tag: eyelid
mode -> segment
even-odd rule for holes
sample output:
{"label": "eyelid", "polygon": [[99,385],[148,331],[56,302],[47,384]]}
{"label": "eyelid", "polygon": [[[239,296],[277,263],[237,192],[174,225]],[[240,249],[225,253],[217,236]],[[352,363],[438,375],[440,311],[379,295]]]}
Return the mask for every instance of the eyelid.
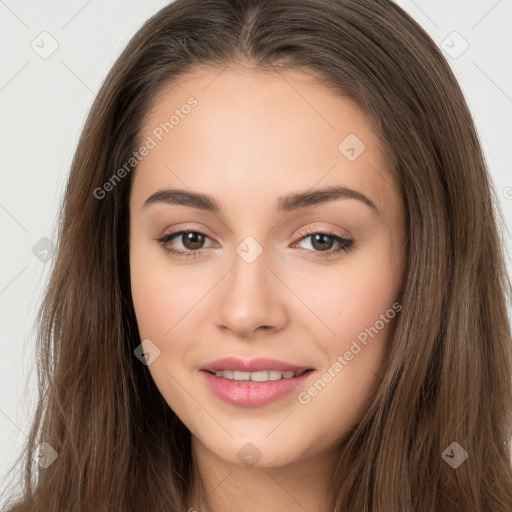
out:
{"label": "eyelid", "polygon": [[349,239],[353,238],[351,234],[346,230],[342,230],[345,232],[338,233],[332,228],[323,228],[316,225],[312,225],[314,226],[309,226],[299,231],[298,235],[299,239],[303,238],[303,237],[311,234],[324,233],[331,236],[336,236],[342,238]]}
{"label": "eyelid", "polygon": [[[345,233],[337,233],[331,228],[323,228],[315,225],[300,229],[293,243],[296,243],[306,236],[311,234],[324,233],[331,236],[337,236],[342,238],[351,239],[352,235],[345,229]],[[173,234],[177,234],[183,231],[188,231],[200,233],[208,237],[209,239],[214,240],[214,238],[208,234],[207,230],[202,227],[198,229],[197,226],[189,224],[184,224],[173,227],[169,230],[165,230],[156,238],[159,239]]]}
{"label": "eyelid", "polygon": [[156,238],[161,238],[170,235],[176,234],[180,232],[185,231],[195,232],[203,234],[212,240],[214,238],[208,234],[208,230],[206,228],[200,227],[198,229],[197,225],[183,224],[165,230]]}

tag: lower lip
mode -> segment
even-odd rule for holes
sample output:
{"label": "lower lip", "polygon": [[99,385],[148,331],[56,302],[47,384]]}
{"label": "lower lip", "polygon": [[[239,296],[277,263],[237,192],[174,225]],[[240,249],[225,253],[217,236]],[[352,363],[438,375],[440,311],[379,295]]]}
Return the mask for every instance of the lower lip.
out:
{"label": "lower lip", "polygon": [[288,394],[303,384],[314,370],[308,370],[299,376],[292,378],[273,381],[260,382],[250,381],[252,382],[237,381],[217,376],[207,371],[201,371],[206,381],[206,384],[215,395],[226,402],[243,407],[256,407],[265,405],[282,397]]}

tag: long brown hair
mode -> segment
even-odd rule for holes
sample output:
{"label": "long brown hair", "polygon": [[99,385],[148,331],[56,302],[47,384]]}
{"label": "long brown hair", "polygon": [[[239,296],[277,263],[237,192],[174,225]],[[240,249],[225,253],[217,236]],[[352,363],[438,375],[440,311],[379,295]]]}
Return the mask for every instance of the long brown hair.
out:
{"label": "long brown hair", "polygon": [[[109,73],[96,98],[79,141],[64,196],[56,259],[39,317],[38,344],[40,398],[25,451],[23,493],[10,512],[131,511],[187,511],[184,499],[191,485],[190,433],[161,397],[146,368],[133,354],[140,341],[130,293],[128,241],[128,201],[134,169],[99,200],[96,193],[129,159],[140,143],[144,116],[159,92],[202,64],[219,68],[234,62],[273,70],[300,69],[313,71],[320,83],[356,101],[375,121],[400,185],[407,219],[408,257],[401,300],[403,307],[385,360],[383,377],[366,412],[347,437],[332,483],[336,512],[512,511],[512,473],[510,447],[512,432],[512,347],[506,300],[511,291],[500,243],[499,211],[471,114],[451,69],[435,43],[415,21],[389,0],[178,0],[158,11],[134,36]],[[59,455],[47,468],[35,463],[42,449],[45,442]],[[447,460],[463,449],[469,457],[455,469]],[[342,480],[339,470],[351,460]]]}

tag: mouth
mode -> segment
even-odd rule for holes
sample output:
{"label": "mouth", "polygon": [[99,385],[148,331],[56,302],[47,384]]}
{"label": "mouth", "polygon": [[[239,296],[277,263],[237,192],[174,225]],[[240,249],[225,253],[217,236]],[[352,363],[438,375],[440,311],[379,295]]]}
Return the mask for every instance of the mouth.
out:
{"label": "mouth", "polygon": [[290,378],[293,376],[289,373],[299,374],[304,371],[313,368],[306,366],[301,366],[286,362],[268,358],[257,358],[250,360],[246,360],[234,357],[226,357],[210,362],[199,369],[215,373],[219,371],[224,372],[255,373],[268,372],[270,375],[273,371],[274,380],[277,380],[277,373],[286,374],[284,378]]}
{"label": "mouth", "polygon": [[202,374],[208,387],[217,397],[230,404],[245,407],[255,407],[264,405],[283,397],[303,384],[315,370],[311,367],[294,365],[289,363],[271,359],[254,359],[249,361],[235,358],[224,358],[210,363],[200,368]]}
{"label": "mouth", "polygon": [[275,381],[285,379],[291,379],[299,376],[313,369],[305,369],[298,371],[288,371],[266,370],[251,372],[237,370],[233,371],[229,370],[218,370],[214,372],[208,370],[204,370],[213,375],[226,379],[242,382],[262,382]]}

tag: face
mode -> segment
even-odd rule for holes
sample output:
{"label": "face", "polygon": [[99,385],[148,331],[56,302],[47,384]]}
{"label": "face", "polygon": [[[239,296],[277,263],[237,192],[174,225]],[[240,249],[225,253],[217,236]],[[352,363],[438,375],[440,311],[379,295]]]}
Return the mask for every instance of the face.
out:
{"label": "face", "polygon": [[148,369],[162,396],[192,433],[193,441],[223,460],[238,464],[283,465],[328,452],[359,419],[379,381],[381,365],[400,306],[399,295],[405,260],[405,227],[402,202],[371,121],[349,98],[341,97],[314,81],[313,76],[297,70],[279,74],[236,68],[222,70],[202,69],[188,75],[182,82],[159,95],[145,121],[140,139],[148,148],[134,172],[130,202],[130,265],[132,294],[141,339],[148,358]]}

